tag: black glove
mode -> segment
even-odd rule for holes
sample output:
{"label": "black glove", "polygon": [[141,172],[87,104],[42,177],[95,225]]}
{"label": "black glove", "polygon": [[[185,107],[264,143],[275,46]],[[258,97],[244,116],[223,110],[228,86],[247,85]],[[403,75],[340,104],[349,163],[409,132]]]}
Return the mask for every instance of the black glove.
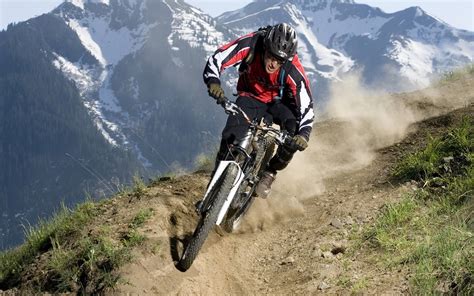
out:
{"label": "black glove", "polygon": [[263,118],[263,123],[267,126],[271,126],[273,123],[273,116],[271,114],[267,113],[266,113]]}
{"label": "black glove", "polygon": [[293,137],[293,141],[296,147],[299,151],[301,151],[305,150],[308,146],[308,142],[305,137],[304,137],[301,135],[297,135]]}
{"label": "black glove", "polygon": [[217,104],[220,104],[224,103],[225,99],[225,95],[224,91],[220,85],[221,84],[215,83],[210,83],[208,86],[208,90],[209,96],[213,97],[216,100]]}

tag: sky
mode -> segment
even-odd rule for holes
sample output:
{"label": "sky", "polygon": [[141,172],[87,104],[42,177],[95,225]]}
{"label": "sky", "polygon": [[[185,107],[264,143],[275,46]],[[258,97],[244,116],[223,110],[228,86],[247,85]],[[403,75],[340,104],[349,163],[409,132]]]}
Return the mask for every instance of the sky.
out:
{"label": "sky", "polygon": [[[474,0],[415,0],[411,1],[403,0],[355,0],[356,3],[361,3],[380,8],[387,13],[398,11],[413,6],[418,6],[433,16],[457,28],[474,31]],[[0,30],[6,29],[8,23],[23,21],[33,17],[50,11],[60,4],[64,0],[0,0]],[[224,12],[241,8],[253,1],[249,0],[185,0],[185,2],[199,8],[212,16],[216,16]]]}

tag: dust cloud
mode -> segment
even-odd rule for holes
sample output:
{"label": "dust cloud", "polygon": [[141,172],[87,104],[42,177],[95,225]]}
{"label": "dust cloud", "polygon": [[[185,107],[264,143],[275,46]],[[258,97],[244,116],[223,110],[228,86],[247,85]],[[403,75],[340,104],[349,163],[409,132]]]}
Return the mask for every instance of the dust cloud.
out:
{"label": "dust cloud", "polygon": [[304,208],[302,201],[309,198],[317,198],[325,193],[325,179],[332,177],[342,172],[348,172],[362,168],[368,165],[374,159],[376,150],[400,141],[406,134],[409,126],[419,118],[406,104],[405,101],[383,92],[364,89],[357,76],[344,77],[342,82],[334,83],[331,87],[331,96],[321,120],[315,123],[308,149],[302,153],[297,153],[288,168],[279,173],[275,182],[271,196],[264,203],[260,202],[250,211],[246,221],[246,228],[253,230],[260,228],[267,223],[271,223],[304,214]]}
{"label": "dust cloud", "polygon": [[[357,75],[350,75],[331,85],[329,100],[323,113],[316,119],[308,149],[302,153],[298,152],[288,167],[279,173],[268,200],[256,202],[246,218],[246,228],[252,230],[262,229],[266,225],[304,214],[303,200],[310,198],[317,198],[325,193],[325,180],[338,175],[360,169],[370,164],[376,155],[376,150],[396,143],[402,140],[410,130],[412,123],[442,114],[474,103],[474,91],[464,91],[474,89],[474,79],[463,79],[447,83],[435,82],[434,86],[413,92],[392,94],[385,92],[365,88]],[[387,81],[386,84],[396,82]]]}

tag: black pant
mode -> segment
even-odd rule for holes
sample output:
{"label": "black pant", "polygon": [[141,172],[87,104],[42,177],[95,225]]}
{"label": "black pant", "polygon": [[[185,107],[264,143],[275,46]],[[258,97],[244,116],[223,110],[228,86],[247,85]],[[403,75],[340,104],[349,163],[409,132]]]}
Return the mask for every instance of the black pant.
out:
{"label": "black pant", "polygon": [[[250,118],[259,121],[265,116],[270,115],[275,123],[279,125],[281,129],[286,130],[290,135],[294,135],[297,127],[296,118],[289,108],[278,100],[267,104],[249,97],[242,96],[237,98],[236,103]],[[222,138],[220,148],[217,156],[217,160],[223,160],[227,154],[229,145],[238,143],[244,138],[249,127],[248,123],[241,114],[229,116],[225,127],[222,133]],[[293,147],[280,146],[277,151],[276,155],[271,160],[267,169],[274,173],[278,170],[282,170],[288,165],[296,151]]]}

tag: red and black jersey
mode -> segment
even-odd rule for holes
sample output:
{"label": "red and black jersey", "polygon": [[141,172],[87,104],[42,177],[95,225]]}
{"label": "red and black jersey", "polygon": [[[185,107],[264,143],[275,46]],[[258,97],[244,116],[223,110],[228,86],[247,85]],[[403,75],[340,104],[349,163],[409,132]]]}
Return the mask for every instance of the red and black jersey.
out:
{"label": "red and black jersey", "polygon": [[[257,32],[253,32],[237,39],[217,49],[209,58],[206,64],[203,75],[206,86],[213,82],[220,83],[220,74],[226,69],[232,66],[238,66],[244,61],[252,50],[254,50],[254,58],[240,74],[237,86],[237,91],[239,96],[248,96],[265,103],[270,103],[279,95],[280,91],[279,73],[282,69],[271,74],[266,72],[263,59],[263,48],[257,45],[255,49],[250,48],[255,45],[253,38]],[[287,105],[292,106],[299,122],[299,133],[308,139],[312,129],[314,115],[311,90],[310,85],[300,61],[297,53],[292,60],[290,65],[287,69],[287,74],[285,78],[284,85],[285,91],[292,93],[284,98],[294,100]]]}

